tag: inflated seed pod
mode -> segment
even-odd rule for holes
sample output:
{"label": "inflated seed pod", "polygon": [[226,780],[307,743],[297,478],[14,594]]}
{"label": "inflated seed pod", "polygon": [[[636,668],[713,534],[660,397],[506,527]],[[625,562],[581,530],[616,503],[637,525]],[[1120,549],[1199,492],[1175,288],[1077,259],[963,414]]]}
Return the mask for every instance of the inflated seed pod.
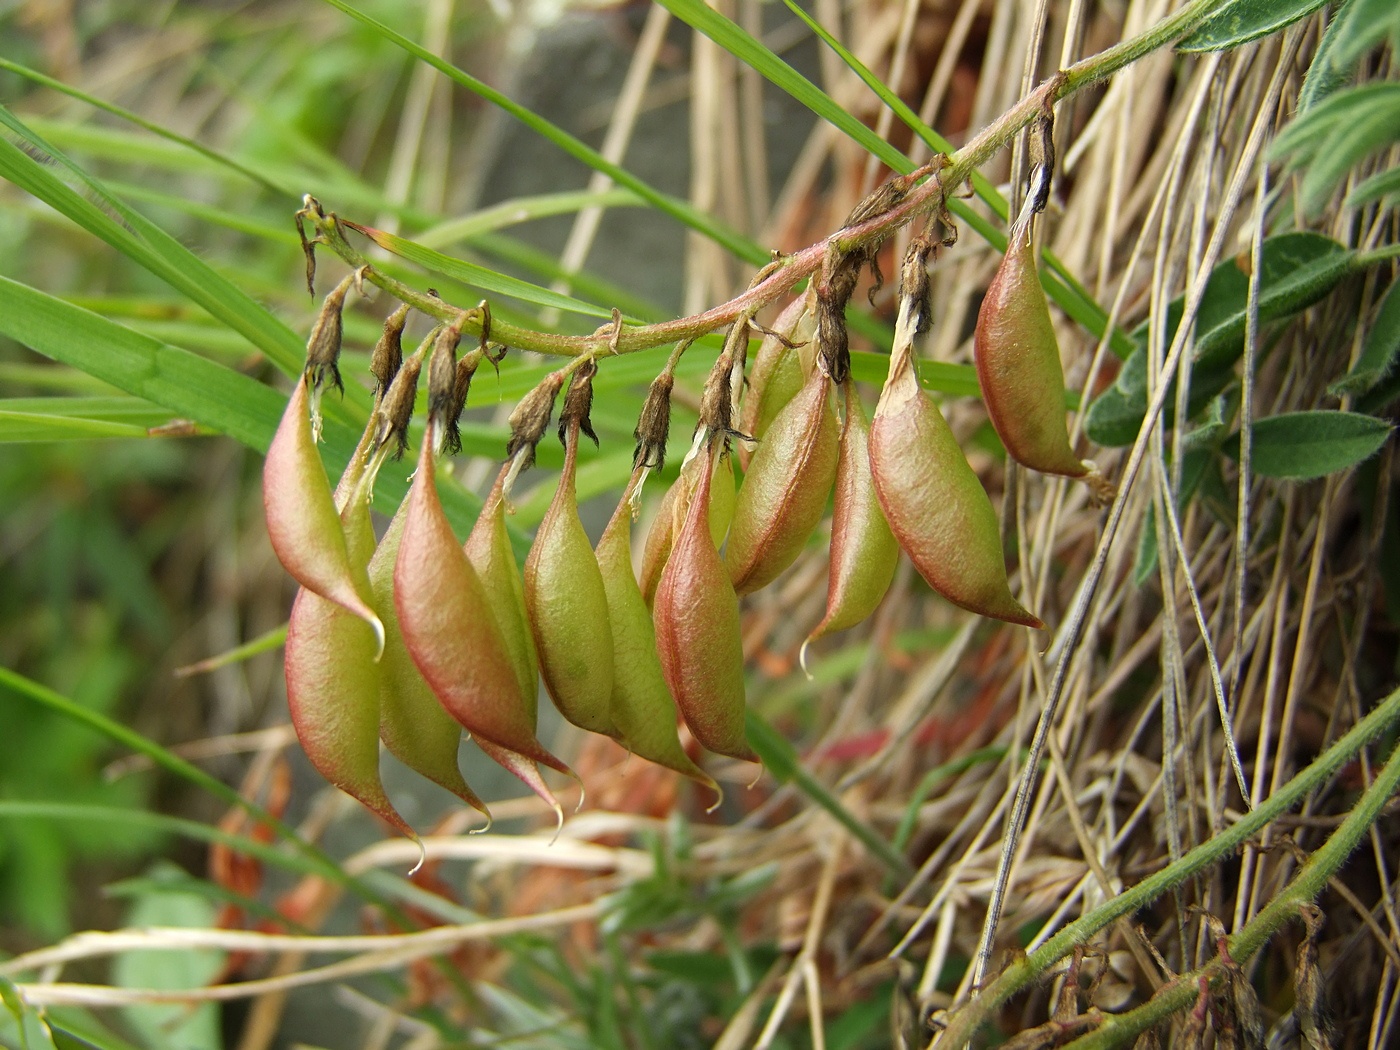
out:
{"label": "inflated seed pod", "polygon": [[989,417],[1009,455],[1018,462],[1039,472],[1076,477],[1085,476],[1091,469],[1075,455],[1068,440],[1064,378],[1059,349],[1032,249],[1030,216],[1012,226],[1007,250],[980,308],[975,332],[974,349],[978,378]]}
{"label": "inflated seed pod", "polygon": [[608,644],[608,604],[601,573],[578,514],[575,481],[579,428],[576,422],[565,427],[565,462],[555,497],[537,531],[524,569],[524,597],[545,687],[560,712],[567,720],[585,730],[613,737],[620,735],[609,713],[614,674],[612,646]]}
{"label": "inflated seed pod", "polygon": [[836,473],[840,427],[831,403],[831,379],[820,366],[813,369],[799,392],[781,411],[758,446],[740,488],[723,556],[736,592],[741,596],[767,585],[793,563],[824,514]]}
{"label": "inflated seed pod", "polygon": [[532,720],[536,714],[538,690],[538,658],[525,606],[521,573],[506,524],[506,505],[503,495],[503,486],[510,469],[508,461],[502,468],[464,545],[464,551],[481,581],[504,639],[507,652],[515,669],[522,693],[529,699],[528,709]]}
{"label": "inflated seed pod", "polygon": [[870,461],[870,426],[854,384],[848,380],[843,386],[845,420],[842,429],[835,484],[827,606],[823,619],[807,638],[808,643],[828,633],[856,625],[874,612],[892,583],[900,549],[881,508],[873,480]]}
{"label": "inflated seed pod", "polygon": [[362,569],[358,575],[352,570],[339,514],[311,431],[309,379],[304,375],[297,383],[268,452],[264,466],[263,493],[266,523],[274,551],[290,575],[304,588],[344,608],[368,623],[382,649],[384,628],[374,610]]}
{"label": "inflated seed pod", "polygon": [[[675,538],[686,517],[691,495],[703,464],[709,461],[705,455],[695,455],[684,465],[676,481],[664,495],[644,545],[639,584],[645,600],[651,604],[665,564],[670,555]],[[728,454],[722,454],[712,468],[713,480],[710,501],[709,522],[712,539],[717,548],[723,542],[732,522],[736,498],[732,462]]]}
{"label": "inflated seed pod", "polygon": [[395,606],[405,642],[414,662],[444,708],[478,740],[485,740],[572,776],[572,771],[542,746],[535,736],[534,719],[480,580],[452,532],[436,493],[432,450],[434,422],[429,421],[405,513],[404,529],[394,573]]}
{"label": "inflated seed pod", "polygon": [[379,774],[379,669],[376,663],[378,639],[364,619],[302,587],[294,600],[288,627],[285,657],[285,675],[292,723],[307,757],[324,778],[372,810],[406,836],[417,838],[412,828],[403,820],[385,794]]}
{"label": "inflated seed pod", "polygon": [[[309,761],[324,777],[410,837],[417,837],[387,799],[379,774],[380,695],[385,667],[379,662],[381,641],[363,618],[303,587],[294,601],[289,623],[285,659],[285,673],[292,723]],[[375,544],[365,487],[355,487],[336,526],[346,544],[347,562],[361,588],[369,589],[365,568]]]}
{"label": "inflated seed pod", "polygon": [[717,806],[723,795],[716,782],[689,757],[678,738],[676,705],[667,686],[658,654],[652,618],[633,573],[631,555],[631,496],[643,473],[638,469],[594,550],[605,588],[612,639],[614,675],[610,707],[612,720],[620,733],[621,742],[634,754],[686,776],[715,792]]}
{"label": "inflated seed pod", "polygon": [[401,506],[380,542],[369,565],[369,576],[374,599],[386,629],[386,644],[380,666],[381,678],[379,734],[388,750],[405,765],[449,791],[486,816],[488,829],[492,818],[488,808],[464,780],[459,767],[459,752],[463,727],[442,707],[408,653],[399,625],[393,597],[393,576],[406,517],[405,506]]}
{"label": "inflated seed pod", "polygon": [[1043,627],[1042,622],[1018,603],[1010,592],[995,509],[938,408],[920,386],[912,353],[912,340],[923,295],[902,294],[890,371],[877,406],[870,433],[871,470],[878,499],[892,532],[930,586],[954,604],[973,612],[1032,627]]}
{"label": "inflated seed pod", "polygon": [[[742,404],[738,430],[745,436],[761,440],[774,419],[802,387],[815,357],[812,341],[817,316],[804,297],[787,305],[775,321],[770,333],[765,336],[754,358]],[[746,471],[754,450],[740,441],[738,452],[741,465]]]}
{"label": "inflated seed pod", "polygon": [[714,473],[709,467],[719,457],[719,437],[710,437],[709,447],[696,458],[705,461],[692,499],[656,589],[653,616],[658,652],[666,682],[692,733],[708,750],[746,760],[757,761],[745,737],[745,688],[738,599],[711,535],[708,514]]}

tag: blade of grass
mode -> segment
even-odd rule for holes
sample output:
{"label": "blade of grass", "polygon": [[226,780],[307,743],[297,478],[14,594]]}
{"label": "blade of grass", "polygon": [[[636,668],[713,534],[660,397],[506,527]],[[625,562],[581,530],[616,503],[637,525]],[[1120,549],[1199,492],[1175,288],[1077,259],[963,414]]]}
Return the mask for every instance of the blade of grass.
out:
{"label": "blade of grass", "polygon": [[768,251],[680,199],[659,191],[624,168],[612,163],[581,140],[481,81],[441,58],[344,0],[323,1],[434,68],[458,84],[508,113],[592,169],[604,173],[620,186],[631,191],[649,204],[715,241],[737,256],[757,265],[770,261]]}

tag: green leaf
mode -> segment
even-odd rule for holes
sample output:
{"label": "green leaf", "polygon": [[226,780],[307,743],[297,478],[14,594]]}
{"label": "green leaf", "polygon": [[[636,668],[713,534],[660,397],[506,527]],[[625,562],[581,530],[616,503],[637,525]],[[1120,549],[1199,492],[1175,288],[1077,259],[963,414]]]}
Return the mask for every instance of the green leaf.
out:
{"label": "green leaf", "polygon": [[1201,23],[1194,32],[1176,45],[1177,50],[1187,52],[1209,52],[1232,48],[1275,32],[1307,16],[1323,6],[1325,0],[1229,0]]}
{"label": "green leaf", "polygon": [[1368,177],[1356,186],[1344,201],[1344,206],[1348,208],[1357,208],[1382,199],[1388,207],[1400,194],[1400,165]]}
{"label": "green leaf", "polygon": [[1394,282],[1387,291],[1365,338],[1361,355],[1349,373],[1329,386],[1328,392],[1336,396],[1363,394],[1391,374],[1400,351],[1400,282]]}
{"label": "green leaf", "polygon": [[[223,970],[225,952],[206,950],[155,950],[123,952],[112,960],[112,980],[117,987],[180,990],[197,988],[214,979]],[[218,1005],[210,1002],[192,1006],[176,1004],[140,1004],[123,1007],[122,1012],[143,1043],[154,1050],[217,1050],[221,1045]],[[211,928],[216,920],[216,908],[210,900],[194,894],[164,891],[144,894],[134,900],[125,918],[126,926],[153,927]],[[166,861],[157,865],[153,875],[179,870]]]}
{"label": "green leaf", "polygon": [[[1347,31],[1348,23],[1364,5],[1367,0],[1344,0],[1333,14],[1309,66],[1299,96],[1297,107],[1298,114],[1304,114],[1345,85],[1351,76],[1350,64],[1343,64],[1337,58],[1337,44]],[[1382,0],[1383,3],[1390,4],[1392,0]]]}
{"label": "green leaf", "polygon": [[[1303,411],[1272,416],[1256,420],[1252,428],[1251,465],[1255,474],[1278,479],[1305,480],[1321,477],[1354,466],[1379,451],[1393,429],[1389,423],[1366,414],[1337,411]],[[1226,445],[1224,451],[1237,459],[1239,452],[1239,436],[1237,432]]]}
{"label": "green leaf", "polygon": [[1340,68],[1349,69],[1364,55],[1388,36],[1392,49],[1400,55],[1400,6],[1392,0],[1350,0],[1344,28],[1339,33],[1334,46],[1333,62]]}
{"label": "green leaf", "polygon": [[42,397],[0,399],[0,442],[19,442],[85,439],[99,437],[148,437],[149,429],[171,421],[170,413],[142,399],[125,397]]}
{"label": "green leaf", "polygon": [[1400,84],[1373,83],[1336,93],[1297,118],[1279,135],[1272,149],[1273,157],[1288,157],[1288,169],[1304,169],[1299,197],[1307,214],[1318,215],[1329,201],[1336,186],[1352,167],[1370,155],[1400,138]]}
{"label": "green leaf", "polygon": [[[1335,241],[1314,233],[1293,232],[1268,239],[1262,247],[1258,313],[1260,323],[1296,314],[1320,300],[1354,269],[1358,255]],[[1219,265],[1211,276],[1197,317],[1194,356],[1199,363],[1216,366],[1235,361],[1243,349],[1247,316],[1248,276],[1233,258]]]}

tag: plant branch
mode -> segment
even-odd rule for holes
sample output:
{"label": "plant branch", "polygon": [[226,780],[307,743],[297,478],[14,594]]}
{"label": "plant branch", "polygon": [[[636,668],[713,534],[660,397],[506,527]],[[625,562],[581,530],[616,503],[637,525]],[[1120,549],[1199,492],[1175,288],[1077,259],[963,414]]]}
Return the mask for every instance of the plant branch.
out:
{"label": "plant branch", "polygon": [[[611,324],[590,335],[576,336],[540,331],[496,320],[491,331],[495,340],[515,348],[560,356],[607,352],[622,354],[704,336],[768,305],[817,272],[832,253],[843,254],[876,243],[917,218],[934,213],[943,205],[945,186],[956,186],[968,180],[977,168],[1010,144],[1017,134],[1054,103],[1083,88],[1103,80],[1137,60],[1185,35],[1219,4],[1219,0],[1195,0],[1137,36],[1079,62],[1048,79],[950,157],[937,157],[929,164],[890,181],[905,191],[893,206],[867,220],[845,228],[791,255],[778,257],[743,294],[701,313],[656,324],[625,326],[615,339]],[[320,239],[353,269],[371,265],[367,279],[423,313],[445,321],[454,321],[462,311],[378,271],[345,237],[343,225],[332,213],[312,216]],[[480,334],[469,323],[463,331]]]}
{"label": "plant branch", "polygon": [[[1176,861],[1065,927],[1034,952],[1014,962],[973,999],[952,1014],[936,1045],[949,1048],[962,1047],[1005,1001],[1044,975],[1048,969],[1116,920],[1131,915],[1175,887],[1235,853],[1257,833],[1331,778],[1364,746],[1400,720],[1400,690],[1396,690],[1304,770],[1237,822]],[[1296,911],[1298,903],[1315,895],[1349,852],[1337,857],[1345,840],[1341,833],[1364,816],[1363,833],[1393,792],[1396,783],[1385,779],[1390,776],[1400,777],[1400,752],[1398,748],[1375,785],[1326,845],[1313,856],[1293,884],[1237,935],[1241,954],[1250,954]],[[1194,997],[1198,986],[1187,983],[1186,993]],[[1305,897],[1303,892],[1315,882],[1318,888]],[[1391,789],[1381,790],[1383,780]]]}

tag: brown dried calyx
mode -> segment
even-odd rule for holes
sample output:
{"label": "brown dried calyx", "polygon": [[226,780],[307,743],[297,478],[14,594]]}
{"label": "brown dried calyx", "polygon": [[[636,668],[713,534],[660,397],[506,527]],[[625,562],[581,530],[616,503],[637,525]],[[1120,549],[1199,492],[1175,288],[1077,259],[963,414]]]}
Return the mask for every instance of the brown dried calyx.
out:
{"label": "brown dried calyx", "polygon": [[393,440],[396,444],[394,458],[401,457],[408,446],[408,428],[414,411],[418,383],[424,358],[440,332],[440,327],[430,331],[415,352],[405,359],[380,400],[375,419],[374,448],[381,448]]}
{"label": "brown dried calyx", "polygon": [[593,397],[592,380],[598,370],[596,362],[590,357],[576,369],[571,380],[560,412],[558,434],[561,443],[566,443],[567,432],[574,424],[598,446],[599,440],[592,427],[590,416]]}
{"label": "brown dried calyx", "polygon": [[726,337],[725,345],[708,377],[701,397],[698,428],[704,428],[707,434],[722,434],[727,442],[729,436],[736,434],[733,424],[742,387],[751,318],[745,314],[735,321]]}
{"label": "brown dried calyx", "polygon": [[504,487],[504,492],[507,497],[518,473],[534,464],[535,450],[549,426],[552,417],[554,402],[571,372],[566,367],[549,374],[518,403],[508,419],[511,433],[507,446],[507,454],[512,463]]}
{"label": "brown dried calyx", "polygon": [[382,398],[387,392],[402,365],[403,359],[402,338],[410,308],[406,303],[393,311],[385,321],[382,333],[371,354],[370,370],[375,379],[375,394]]}
{"label": "brown dried calyx", "polygon": [[326,297],[308,340],[304,373],[310,393],[314,436],[319,440],[319,397],[328,383],[343,393],[343,384],[338,365],[343,333],[342,313],[349,290],[356,282],[356,275],[346,276]]}
{"label": "brown dried calyx", "polygon": [[674,386],[674,374],[669,367],[655,378],[651,385],[634,433],[637,442],[633,460],[634,468],[641,467],[659,471],[664,465],[670,423],[671,397]]}

